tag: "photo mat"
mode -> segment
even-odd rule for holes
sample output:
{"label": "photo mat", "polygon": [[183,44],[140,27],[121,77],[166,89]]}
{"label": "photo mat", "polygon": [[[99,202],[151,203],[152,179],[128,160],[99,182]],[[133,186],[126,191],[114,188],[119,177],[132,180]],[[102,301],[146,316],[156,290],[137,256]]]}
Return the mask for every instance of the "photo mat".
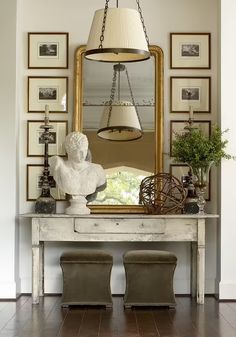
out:
{"label": "photo mat", "polygon": [[179,112],[183,113],[185,112],[189,112],[191,107],[195,113],[211,113],[211,77],[170,77],[170,112],[173,113]]}
{"label": "photo mat", "polygon": [[[27,120],[27,157],[33,157],[44,156],[44,144],[42,136],[44,129],[40,128],[41,125],[44,125],[44,120],[37,121],[33,120]],[[68,121],[49,121],[49,125],[54,127],[48,131],[50,131],[50,136],[48,148],[48,152],[49,156],[58,155],[62,156],[66,156],[64,145],[65,138],[68,132]]]}
{"label": "photo mat", "polygon": [[68,113],[68,77],[28,77],[28,112],[45,112],[45,105],[49,105],[49,112],[57,112]]}
{"label": "photo mat", "polygon": [[170,33],[170,69],[211,69],[211,33]]}
{"label": "photo mat", "polygon": [[28,35],[28,69],[35,69],[39,68],[44,69],[48,68],[55,69],[64,69],[68,68],[68,45],[69,33],[43,33],[30,32]]}

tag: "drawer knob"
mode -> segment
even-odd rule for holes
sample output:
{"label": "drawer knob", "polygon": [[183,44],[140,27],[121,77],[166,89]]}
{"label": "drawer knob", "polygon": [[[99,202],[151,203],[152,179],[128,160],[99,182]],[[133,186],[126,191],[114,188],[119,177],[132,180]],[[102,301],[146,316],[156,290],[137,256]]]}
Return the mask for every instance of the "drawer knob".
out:
{"label": "drawer knob", "polygon": [[119,226],[119,224],[120,223],[116,222],[116,226]]}

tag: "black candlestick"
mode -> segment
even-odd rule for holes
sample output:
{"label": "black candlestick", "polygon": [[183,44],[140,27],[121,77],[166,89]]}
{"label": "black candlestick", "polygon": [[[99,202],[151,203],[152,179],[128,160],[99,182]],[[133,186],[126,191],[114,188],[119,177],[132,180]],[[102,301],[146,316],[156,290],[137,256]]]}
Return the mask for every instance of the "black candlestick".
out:
{"label": "black candlestick", "polygon": [[197,203],[198,198],[196,192],[193,182],[193,176],[191,170],[190,170],[187,177],[185,186],[183,186],[187,188],[187,196],[185,202],[184,209],[184,213],[189,214],[194,214],[198,213],[199,209]]}
{"label": "black candlestick", "polygon": [[48,146],[50,139],[50,132],[49,130],[53,128],[53,126],[49,124],[49,119],[46,115],[45,120],[45,124],[40,126],[40,128],[44,130],[42,135],[42,139],[44,144],[44,168],[42,176],[42,180],[41,184],[42,190],[40,197],[36,200],[35,209],[35,213],[39,213],[50,214],[56,213],[56,202],[54,198],[52,196],[50,192],[50,188],[54,185],[54,183],[53,179],[50,179],[50,173],[48,161]]}

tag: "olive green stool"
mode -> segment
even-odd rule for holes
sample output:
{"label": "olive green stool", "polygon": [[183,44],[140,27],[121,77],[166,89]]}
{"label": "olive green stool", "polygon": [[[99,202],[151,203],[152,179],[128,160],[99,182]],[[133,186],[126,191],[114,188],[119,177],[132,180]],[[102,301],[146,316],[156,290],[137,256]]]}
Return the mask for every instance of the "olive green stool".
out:
{"label": "olive green stool", "polygon": [[124,254],[123,259],[126,277],[126,289],[124,299],[124,304],[126,308],[133,306],[176,306],[174,291],[173,290],[173,277],[177,262],[177,257],[172,253],[166,251],[152,250],[133,250],[135,251],[130,251]]}
{"label": "olive green stool", "polygon": [[104,305],[108,307],[112,307],[112,299],[110,287],[110,278],[113,261],[113,257],[109,253],[102,250],[88,249],[81,249],[63,253],[60,258],[60,263],[63,274],[63,291],[61,304],[62,306],[73,305]]}

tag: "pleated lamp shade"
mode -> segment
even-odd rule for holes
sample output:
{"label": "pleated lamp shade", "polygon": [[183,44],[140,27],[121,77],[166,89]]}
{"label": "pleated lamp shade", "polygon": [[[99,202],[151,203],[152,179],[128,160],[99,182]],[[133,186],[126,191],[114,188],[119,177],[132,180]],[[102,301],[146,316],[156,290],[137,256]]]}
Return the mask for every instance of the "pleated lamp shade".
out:
{"label": "pleated lamp shade", "polygon": [[85,57],[90,60],[108,62],[129,62],[140,61],[148,59],[150,56],[149,50],[139,13],[135,9],[125,8],[108,8],[105,26],[104,37],[102,44],[102,48],[99,48],[104,14],[104,9],[100,9],[95,12],[87,44],[87,48],[85,53]]}
{"label": "pleated lamp shade", "polygon": [[101,138],[108,140],[115,141],[127,141],[134,140],[138,139],[142,137],[142,131],[138,116],[135,108],[130,102],[126,102],[122,101],[123,102],[115,102],[116,105],[113,104],[110,117],[109,119],[109,111],[110,105],[105,106],[101,120],[99,129],[96,134]]}

